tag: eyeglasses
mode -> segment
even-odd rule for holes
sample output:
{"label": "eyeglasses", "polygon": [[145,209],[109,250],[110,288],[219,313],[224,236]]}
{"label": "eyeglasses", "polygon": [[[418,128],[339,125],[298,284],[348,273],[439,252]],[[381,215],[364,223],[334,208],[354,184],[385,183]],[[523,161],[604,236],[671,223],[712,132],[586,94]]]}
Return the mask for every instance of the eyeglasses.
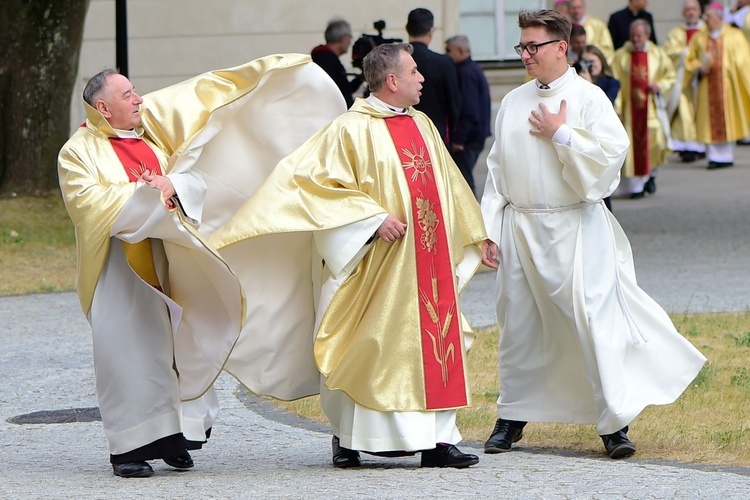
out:
{"label": "eyeglasses", "polygon": [[545,42],[537,44],[532,43],[527,45],[519,44],[514,47],[515,52],[521,57],[525,49],[530,55],[534,55],[538,53],[539,47],[553,43],[563,41],[558,39],[559,40],[552,40]]}

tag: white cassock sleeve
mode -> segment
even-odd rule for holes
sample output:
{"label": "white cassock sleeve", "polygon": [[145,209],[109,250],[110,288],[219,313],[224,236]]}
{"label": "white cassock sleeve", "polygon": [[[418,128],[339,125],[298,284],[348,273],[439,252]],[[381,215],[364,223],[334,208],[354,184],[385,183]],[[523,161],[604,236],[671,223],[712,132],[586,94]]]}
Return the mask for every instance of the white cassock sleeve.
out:
{"label": "white cassock sleeve", "polygon": [[326,230],[316,231],[313,234],[316,246],[319,253],[324,260],[332,275],[336,278],[349,274],[356,266],[372,245],[375,233],[388,215],[384,213],[357,222],[336,228]]}
{"label": "white cassock sleeve", "polygon": [[506,108],[506,100],[503,101],[497,115],[495,126],[495,139],[487,160],[488,174],[486,179],[485,188],[481,200],[481,208],[485,226],[487,230],[488,238],[498,244],[500,237],[502,228],[503,210],[508,203],[507,197],[500,193],[498,179],[501,169],[502,154],[501,147],[502,122]]}
{"label": "white cassock sleeve", "polygon": [[587,104],[580,128],[572,125],[570,144],[553,143],[559,159],[563,164],[563,178],[582,200],[595,202],[610,194],[619,183],[620,171],[629,147],[629,140],[626,131],[606,96],[602,93],[602,99],[592,99]]}
{"label": "white cassock sleeve", "polygon": [[183,173],[171,173],[166,176],[173,184],[178,199],[177,201],[184,214],[196,224],[200,224],[207,188],[205,181],[199,173],[192,171],[188,171]]}

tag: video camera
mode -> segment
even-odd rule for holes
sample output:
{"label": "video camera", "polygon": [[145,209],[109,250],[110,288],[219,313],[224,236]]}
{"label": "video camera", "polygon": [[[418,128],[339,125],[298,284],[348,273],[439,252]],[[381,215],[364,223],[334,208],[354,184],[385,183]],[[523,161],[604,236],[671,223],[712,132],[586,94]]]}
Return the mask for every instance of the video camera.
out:
{"label": "video camera", "polygon": [[373,23],[374,29],[379,33],[376,35],[364,34],[353,43],[352,50],[352,65],[356,68],[362,69],[363,61],[364,57],[375,47],[385,43],[396,43],[404,41],[398,38],[383,38],[382,33],[386,26],[385,20],[378,20]]}

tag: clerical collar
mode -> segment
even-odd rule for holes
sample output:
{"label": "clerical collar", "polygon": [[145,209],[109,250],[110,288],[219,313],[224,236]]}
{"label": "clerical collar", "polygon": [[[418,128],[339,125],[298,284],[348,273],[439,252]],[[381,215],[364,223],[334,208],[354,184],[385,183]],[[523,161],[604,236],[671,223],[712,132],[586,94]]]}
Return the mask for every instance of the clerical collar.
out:
{"label": "clerical collar", "polygon": [[136,139],[140,138],[143,134],[143,130],[132,129],[128,130],[116,129],[113,128],[114,131],[120,139]]}
{"label": "clerical collar", "polygon": [[581,26],[583,26],[585,23],[587,19],[587,16],[583,16],[580,20],[576,21],[573,21],[572,24],[577,24]]}
{"label": "clerical collar", "polygon": [[537,80],[536,81],[537,88],[542,89],[550,89],[554,88],[560,84],[565,76],[569,70],[566,70],[562,75],[553,81],[547,84],[544,84]]}
{"label": "clerical collar", "polygon": [[702,21],[699,19],[696,23],[692,24],[687,24],[685,25],[687,29],[698,29],[701,27]]}
{"label": "clerical collar", "polygon": [[711,31],[710,36],[714,40],[719,38],[721,34],[721,28],[718,29],[713,31]]}
{"label": "clerical collar", "polygon": [[378,98],[374,94],[370,94],[366,100],[374,107],[382,111],[388,111],[393,112],[397,114],[403,115],[407,114],[408,108],[396,108],[386,103]]}

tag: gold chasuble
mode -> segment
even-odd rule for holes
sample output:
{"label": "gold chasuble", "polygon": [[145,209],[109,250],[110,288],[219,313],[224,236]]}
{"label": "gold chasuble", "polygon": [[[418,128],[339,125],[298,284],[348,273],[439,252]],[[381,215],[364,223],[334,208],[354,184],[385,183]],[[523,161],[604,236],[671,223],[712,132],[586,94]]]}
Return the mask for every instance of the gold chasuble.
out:
{"label": "gold chasuble", "polygon": [[413,219],[417,221],[414,238],[417,243],[415,252],[420,305],[420,327],[422,334],[422,355],[424,364],[426,405],[429,410],[463,406],[467,404],[464,375],[457,303],[452,265],[449,253],[440,199],[428,150],[413,118],[406,116],[396,116],[385,120],[401,159],[411,195]]}
{"label": "gold chasuble", "polygon": [[666,50],[648,41],[644,51],[635,51],[632,43],[628,41],[625,45],[616,51],[611,65],[614,77],[621,81],[621,90],[615,101],[615,109],[622,120],[631,140],[631,147],[622,170],[623,177],[647,176],[652,169],[665,164],[670,152],[667,145],[667,136],[658,116],[654,95],[646,89],[648,85],[657,85],[662,96],[669,96],[675,83],[676,77],[675,69]]}
{"label": "gold chasuble", "polygon": [[684,83],[688,85],[702,66],[710,66],[710,74],[699,79],[696,101],[696,121],[698,141],[709,144],[733,142],[750,135],[750,74],[750,46],[741,31],[724,23],[717,38],[713,39],[708,31],[701,30],[693,36],[688,47],[685,65]]}
{"label": "gold chasuble", "polygon": [[[357,99],[351,108],[322,129],[280,163],[231,220],[212,235],[211,241],[231,266],[251,282],[272,282],[272,289],[253,298],[245,327],[226,369],[255,393],[291,400],[319,392],[321,373],[328,389],[342,391],[360,406],[377,411],[419,411],[455,408],[469,405],[464,339],[472,331],[461,314],[457,295],[479,265],[480,244],[486,237],[479,206],[429,118],[410,107],[404,114],[384,109],[364,99]],[[332,263],[344,249],[321,247],[320,239],[339,230],[347,235],[341,246],[353,247],[352,255],[363,250],[344,273]],[[406,235],[390,244],[378,238],[366,243],[387,213],[406,223]],[[262,373],[247,369],[258,357],[271,360]],[[276,309],[283,304],[283,312],[272,317],[263,312]],[[357,227],[376,222],[361,232]],[[314,373],[306,371],[312,362]]]}

